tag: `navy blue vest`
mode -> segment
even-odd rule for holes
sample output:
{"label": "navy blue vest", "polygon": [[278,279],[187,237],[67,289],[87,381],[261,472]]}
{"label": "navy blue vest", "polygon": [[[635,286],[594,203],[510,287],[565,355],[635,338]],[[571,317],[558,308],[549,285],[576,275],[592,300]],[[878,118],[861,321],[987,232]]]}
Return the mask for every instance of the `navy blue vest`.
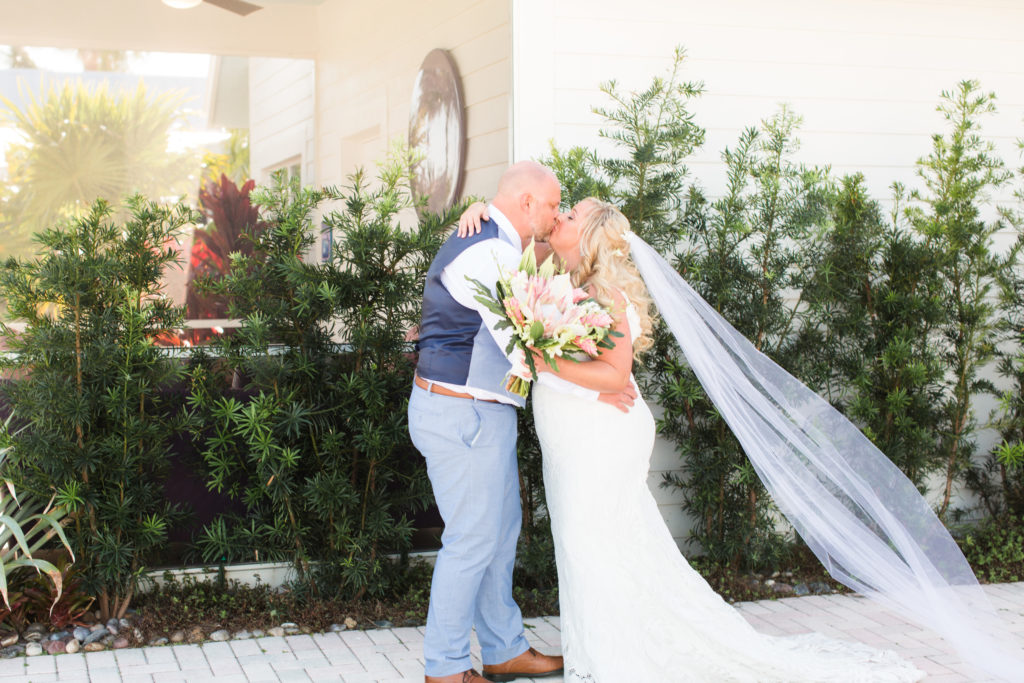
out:
{"label": "navy blue vest", "polygon": [[[483,221],[481,233],[460,239],[454,232],[442,246],[426,274],[418,347],[419,351],[417,374],[424,379],[471,387],[505,395],[518,406],[525,405],[525,399],[504,390],[505,377],[511,366],[504,352],[493,339],[476,310],[462,306],[449,293],[440,280],[444,268],[470,246],[487,239],[500,239],[519,248],[493,221]],[[498,264],[494,263],[495,281],[498,276]]]}

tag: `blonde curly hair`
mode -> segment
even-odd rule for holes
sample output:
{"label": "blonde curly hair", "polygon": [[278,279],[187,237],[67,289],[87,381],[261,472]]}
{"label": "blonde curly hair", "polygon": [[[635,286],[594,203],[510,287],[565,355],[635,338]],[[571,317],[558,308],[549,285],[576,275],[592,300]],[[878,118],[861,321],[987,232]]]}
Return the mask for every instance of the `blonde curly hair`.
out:
{"label": "blonde curly hair", "polygon": [[[653,345],[651,335],[653,324],[652,301],[643,281],[629,256],[630,247],[625,235],[630,231],[628,219],[613,205],[593,197],[582,200],[590,206],[579,218],[579,246],[580,260],[571,277],[576,286],[588,289],[592,297],[604,306],[611,308],[614,304],[613,292],[620,292],[633,304],[639,316],[641,332],[633,341],[634,355],[638,355]],[[616,314],[625,312],[612,310]]]}

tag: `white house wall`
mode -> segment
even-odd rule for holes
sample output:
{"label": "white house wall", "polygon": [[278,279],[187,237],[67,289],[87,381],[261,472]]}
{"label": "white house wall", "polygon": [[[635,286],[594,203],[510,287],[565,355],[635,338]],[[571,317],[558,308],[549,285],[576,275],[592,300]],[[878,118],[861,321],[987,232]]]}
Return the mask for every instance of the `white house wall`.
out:
{"label": "white house wall", "polygon": [[804,118],[799,159],[813,164],[830,164],[836,174],[863,171],[873,196],[887,198],[892,181],[914,185],[914,162],[930,150],[930,134],[942,130],[943,121],[935,109],[941,91],[953,89],[961,79],[979,79],[984,90],[997,93],[999,114],[984,119],[983,134],[994,142],[1003,158],[1019,166],[1016,141],[1024,132],[1024,4],[1015,0],[827,0],[719,0],[715,2],[680,0],[513,0],[516,60],[514,158],[545,155],[550,138],[560,146],[601,144],[596,135],[601,123],[590,107],[608,104],[598,85],[614,77],[625,91],[646,87],[653,76],[665,74],[674,46],[683,45],[689,57],[683,70],[684,79],[705,82],[707,92],[693,103],[697,123],[708,129],[705,146],[688,162],[694,178],[714,197],[726,187],[720,155],[725,146],[734,144],[741,130],[776,112],[783,102]]}
{"label": "white house wall", "polygon": [[250,133],[250,173],[260,186],[268,183],[272,171],[286,166],[299,165],[303,184],[316,184],[313,148],[315,131],[314,64],[313,60],[302,60],[267,58],[250,58],[249,63]]}
{"label": "white house wall", "polygon": [[[687,162],[692,178],[713,198],[725,189],[725,169],[719,157],[726,146],[733,146],[741,130],[777,112],[783,102],[803,118],[799,159],[809,164],[830,165],[835,174],[863,172],[872,196],[886,201],[893,180],[915,187],[915,161],[930,151],[931,133],[941,131],[944,122],[935,109],[942,90],[953,89],[961,79],[979,79],[984,90],[998,94],[999,115],[984,118],[982,132],[1011,166],[1021,165],[1016,142],[1024,133],[1024,3],[1008,0],[957,2],[950,0],[716,0],[512,0],[514,68],[513,159],[536,158],[547,155],[551,139],[562,149],[578,144],[608,150],[609,142],[598,137],[601,121],[590,108],[610,104],[598,84],[614,78],[622,91],[645,89],[655,75],[666,75],[675,46],[682,45],[689,54],[681,75],[686,80],[705,82],[706,93],[692,103],[697,123],[707,129],[706,144]],[[682,544],[690,524],[680,508],[681,492],[659,487],[664,472],[679,468],[678,455],[661,439],[656,446],[649,483],[675,538]],[[997,200],[1010,201],[1010,187]]]}
{"label": "white house wall", "polygon": [[509,0],[383,0],[371,3],[348,0],[326,0],[318,11],[317,106],[317,184],[346,186],[348,176],[360,166],[369,170],[384,157],[391,141],[407,139],[413,81],[425,55],[434,48],[449,50],[461,77],[466,108],[467,139],[464,194],[490,195],[510,157],[509,134],[511,77]]}

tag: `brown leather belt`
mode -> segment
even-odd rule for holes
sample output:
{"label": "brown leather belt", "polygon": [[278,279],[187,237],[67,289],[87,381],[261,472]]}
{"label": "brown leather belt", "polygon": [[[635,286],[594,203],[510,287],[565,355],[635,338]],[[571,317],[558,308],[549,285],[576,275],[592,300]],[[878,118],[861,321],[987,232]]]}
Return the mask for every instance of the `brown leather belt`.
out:
{"label": "brown leather belt", "polygon": [[457,392],[435,383],[431,383],[417,375],[415,375],[414,381],[416,385],[429,392],[441,395],[458,398],[473,399],[490,402],[498,402],[492,399],[477,398],[467,393]]}

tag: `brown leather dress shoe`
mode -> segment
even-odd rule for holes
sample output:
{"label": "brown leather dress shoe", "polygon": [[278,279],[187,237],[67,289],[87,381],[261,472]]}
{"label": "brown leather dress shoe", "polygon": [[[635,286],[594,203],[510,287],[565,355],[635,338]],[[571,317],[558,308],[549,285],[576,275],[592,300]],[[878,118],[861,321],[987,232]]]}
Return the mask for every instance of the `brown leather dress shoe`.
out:
{"label": "brown leather dress shoe", "polygon": [[442,677],[425,676],[425,683],[493,683],[488,679],[482,677],[479,673],[472,669],[464,672]]}
{"label": "brown leather dress shoe", "polygon": [[563,675],[563,657],[543,655],[531,647],[529,650],[514,658],[498,665],[484,665],[483,674],[496,683],[510,681],[520,678],[540,678],[558,676]]}

